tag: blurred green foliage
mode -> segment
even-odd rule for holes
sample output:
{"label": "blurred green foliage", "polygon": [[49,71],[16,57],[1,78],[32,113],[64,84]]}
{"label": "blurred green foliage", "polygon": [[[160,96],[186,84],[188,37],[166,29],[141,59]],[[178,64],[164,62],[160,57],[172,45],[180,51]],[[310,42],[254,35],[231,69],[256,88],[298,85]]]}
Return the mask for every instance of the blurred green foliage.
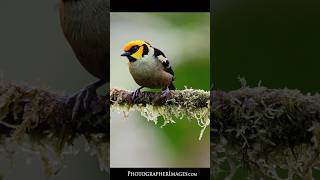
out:
{"label": "blurred green foliage", "polygon": [[211,16],[214,24],[213,37],[211,40],[213,47],[213,66],[212,66],[214,81],[216,88],[220,89],[229,90],[239,88],[240,85],[237,79],[239,75],[245,77],[250,85],[255,86],[260,79],[263,85],[272,88],[282,88],[286,87],[294,89],[296,88],[306,92],[317,92],[320,88],[319,77],[320,55],[319,51],[320,43],[320,11],[316,11],[317,6],[319,10],[319,3],[308,1],[301,2],[291,1],[261,1],[257,2],[247,1],[238,2],[230,0],[223,3],[216,2],[214,8],[215,16]]}
{"label": "blurred green foliage", "polygon": [[193,28],[199,25],[204,25],[202,24],[208,22],[210,17],[208,13],[195,13],[189,12],[191,13],[184,12],[186,13],[152,13],[152,15],[163,18],[165,20],[178,28]]}

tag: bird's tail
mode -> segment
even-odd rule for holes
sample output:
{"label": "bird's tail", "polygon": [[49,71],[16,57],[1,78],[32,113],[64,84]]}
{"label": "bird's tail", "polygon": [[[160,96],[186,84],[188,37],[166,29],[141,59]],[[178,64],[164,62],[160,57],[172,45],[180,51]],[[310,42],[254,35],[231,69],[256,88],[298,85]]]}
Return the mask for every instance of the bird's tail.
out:
{"label": "bird's tail", "polygon": [[173,83],[170,83],[169,87],[168,85],[169,90],[176,90],[175,85],[174,87]]}

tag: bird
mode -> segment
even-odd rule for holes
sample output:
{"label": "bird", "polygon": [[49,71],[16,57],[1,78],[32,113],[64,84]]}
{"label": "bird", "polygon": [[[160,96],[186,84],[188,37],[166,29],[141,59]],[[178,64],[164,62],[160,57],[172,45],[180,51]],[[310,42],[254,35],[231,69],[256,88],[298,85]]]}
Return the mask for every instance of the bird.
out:
{"label": "bird", "polygon": [[110,9],[109,0],[59,0],[59,10],[60,22],[64,35],[72,49],[76,57],[80,63],[91,75],[95,76],[98,80],[88,85],[77,93],[69,98],[67,103],[73,105],[72,116],[73,119],[81,109],[88,109],[93,100],[97,100],[97,95],[96,90],[100,87],[108,82],[109,76],[108,70],[109,64],[108,60],[110,55],[109,48],[109,34],[110,30],[109,25],[109,13]]}
{"label": "bird", "polygon": [[134,40],[125,44],[123,48],[124,52],[120,55],[128,58],[128,63],[129,71],[132,76],[134,80],[140,87],[132,93],[132,97],[133,101],[139,94],[141,89],[145,87],[153,89],[162,89],[161,97],[167,97],[171,90],[175,90],[176,89],[173,83],[175,79],[174,72],[168,59],[162,51],[154,47],[149,43],[145,41],[141,40]]}

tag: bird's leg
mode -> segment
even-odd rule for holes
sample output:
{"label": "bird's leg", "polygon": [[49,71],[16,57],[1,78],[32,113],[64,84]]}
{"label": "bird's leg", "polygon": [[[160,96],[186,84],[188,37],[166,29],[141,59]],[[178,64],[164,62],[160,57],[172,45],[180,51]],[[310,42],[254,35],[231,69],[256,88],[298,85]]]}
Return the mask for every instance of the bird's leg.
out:
{"label": "bird's leg", "polygon": [[141,86],[141,87],[138,88],[138,89],[133,92],[131,98],[132,96],[132,101],[136,100],[134,99],[137,98],[140,93],[140,90],[143,88],[145,88]]}
{"label": "bird's leg", "polygon": [[104,80],[98,80],[88,85],[84,88],[82,89],[78,92],[67,99],[67,104],[73,107],[72,110],[72,119],[75,119],[81,110],[85,110],[86,111],[90,109],[91,108],[90,105],[98,100],[98,96],[96,92],[97,89],[106,83],[106,81]]}
{"label": "bird's leg", "polygon": [[169,95],[170,91],[169,86],[165,87],[167,88],[162,89],[162,92],[160,98],[165,98]]}

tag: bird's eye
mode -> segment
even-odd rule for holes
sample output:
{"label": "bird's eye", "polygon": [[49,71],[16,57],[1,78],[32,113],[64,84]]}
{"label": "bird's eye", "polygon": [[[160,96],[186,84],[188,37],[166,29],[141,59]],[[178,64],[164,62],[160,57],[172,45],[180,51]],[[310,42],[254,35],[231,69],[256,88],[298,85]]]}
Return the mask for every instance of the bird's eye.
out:
{"label": "bird's eye", "polygon": [[133,46],[131,49],[132,52],[134,52],[138,51],[139,47],[140,46]]}

